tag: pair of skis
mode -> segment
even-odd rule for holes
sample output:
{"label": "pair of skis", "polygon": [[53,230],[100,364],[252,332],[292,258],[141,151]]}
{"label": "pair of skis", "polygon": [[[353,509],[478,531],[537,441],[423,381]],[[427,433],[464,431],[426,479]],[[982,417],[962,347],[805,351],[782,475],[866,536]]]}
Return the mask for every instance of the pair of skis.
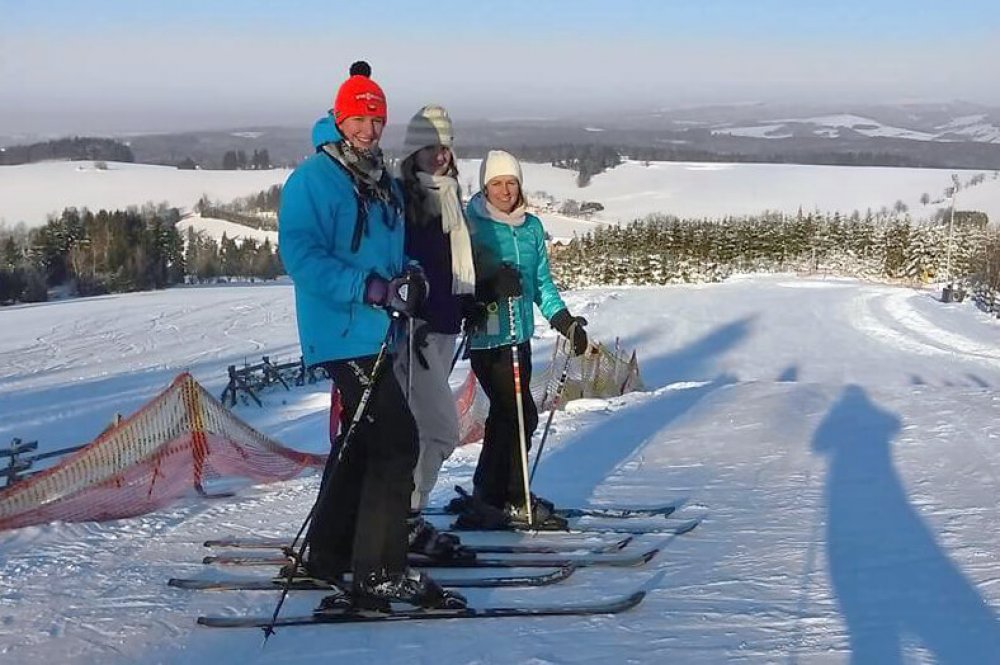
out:
{"label": "pair of skis", "polygon": [[[624,549],[633,539],[635,535],[629,535],[618,540],[597,545],[589,545],[585,543],[569,544],[552,543],[548,544],[482,544],[462,545],[463,550],[477,554],[554,554],[563,552],[580,551],[590,554],[610,553]],[[286,555],[290,554],[291,548],[288,538],[231,538],[210,539],[204,542],[204,547],[238,549],[279,549]]]}
{"label": "pair of skis", "polygon": [[[659,553],[660,547],[655,547],[636,554],[566,556],[565,558],[520,556],[505,558],[477,558],[441,560],[419,555],[410,554],[408,560],[409,566],[425,568],[544,568],[571,566],[595,566],[634,567],[647,563]],[[269,555],[261,556],[223,553],[225,554],[205,556],[202,563],[235,566],[282,566],[295,562],[291,556],[284,555],[274,556]]]}
{"label": "pair of skis", "polygon": [[[495,588],[536,587],[552,585],[568,579],[577,569],[577,565],[569,565],[556,568],[552,571],[511,575],[449,578],[435,575],[435,580],[444,587],[457,588]],[[168,585],[176,588],[205,591],[281,591],[287,578],[277,577],[270,579],[253,578],[241,579],[211,580],[180,578],[170,578]],[[311,577],[293,577],[289,590],[298,591],[336,591],[337,587],[329,582]]]}
{"label": "pair of skis", "polygon": [[[603,601],[547,606],[525,607],[497,607],[450,609],[418,609],[394,611],[390,613],[351,610],[317,611],[310,615],[279,617],[272,626],[277,627],[323,624],[394,622],[414,620],[557,616],[579,616],[613,614],[623,612],[639,604],[647,593],[643,589],[627,595]],[[200,625],[219,628],[267,628],[271,626],[271,617],[199,617],[197,621]]]}
{"label": "pair of skis", "polygon": [[[555,515],[568,519],[588,517],[596,518],[623,519],[657,517],[668,517],[680,507],[680,502],[651,507],[631,507],[627,508],[609,507],[557,508],[553,511]],[[426,516],[441,515],[452,515],[445,506],[426,507],[422,512]]]}

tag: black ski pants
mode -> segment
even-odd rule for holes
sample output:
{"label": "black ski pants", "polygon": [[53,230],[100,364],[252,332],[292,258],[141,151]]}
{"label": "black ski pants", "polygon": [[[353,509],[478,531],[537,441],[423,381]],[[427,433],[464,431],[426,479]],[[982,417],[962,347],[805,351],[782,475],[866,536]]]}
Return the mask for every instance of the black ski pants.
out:
{"label": "black ski pants", "polygon": [[508,503],[524,505],[524,495],[517,410],[514,381],[512,348],[517,348],[520,366],[521,386],[521,398],[524,410],[525,438],[529,450],[532,435],[538,425],[538,412],[530,391],[531,365],[531,349],[529,341],[515,347],[507,346],[490,349],[471,350],[470,355],[471,367],[491,403],[486,421],[483,446],[474,476],[474,489],[477,497],[494,506],[502,508]]}
{"label": "black ski pants", "polygon": [[[407,557],[407,517],[413,488],[413,473],[419,450],[416,424],[392,370],[392,359],[386,356],[363,416],[338,465],[332,468],[336,450],[332,451],[324,472],[314,516],[308,533],[309,563],[327,571],[352,571],[357,580],[373,572],[400,573],[405,569]],[[371,377],[376,355],[323,364],[341,395],[340,434],[336,442],[337,447],[344,445],[344,438]]]}

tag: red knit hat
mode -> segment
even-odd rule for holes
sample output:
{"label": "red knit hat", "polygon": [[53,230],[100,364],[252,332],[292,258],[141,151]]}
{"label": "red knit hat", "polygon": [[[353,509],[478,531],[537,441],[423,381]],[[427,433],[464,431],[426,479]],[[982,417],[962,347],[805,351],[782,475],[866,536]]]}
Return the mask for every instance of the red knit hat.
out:
{"label": "red knit hat", "polygon": [[380,86],[370,78],[371,69],[368,63],[364,61],[357,61],[351,65],[350,76],[339,88],[335,98],[333,110],[335,122],[338,124],[346,118],[354,116],[372,116],[380,118],[385,121],[387,117],[387,108],[385,96]]}

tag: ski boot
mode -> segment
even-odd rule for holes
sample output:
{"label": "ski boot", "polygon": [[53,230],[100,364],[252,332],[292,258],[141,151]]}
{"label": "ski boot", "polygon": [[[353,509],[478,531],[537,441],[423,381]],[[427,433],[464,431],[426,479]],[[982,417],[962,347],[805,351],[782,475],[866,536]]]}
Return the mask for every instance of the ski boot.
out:
{"label": "ski boot", "polygon": [[342,583],[333,585],[332,586],[333,593],[322,598],[319,604],[313,612],[315,614],[342,613],[353,611],[355,608],[354,600],[348,589]]}
{"label": "ski boot", "polygon": [[403,573],[389,574],[384,571],[371,573],[361,579],[354,578],[351,595],[354,609],[391,613],[391,602],[406,603],[423,609],[463,609],[468,605],[465,597],[453,591],[446,590],[426,574],[408,567]]}
{"label": "ski boot", "polygon": [[444,509],[446,513],[458,515],[468,510],[471,504],[474,500],[473,495],[470,495],[461,485],[455,485],[454,488],[458,496],[450,500]]}
{"label": "ski boot", "polygon": [[462,509],[459,513],[452,527],[459,530],[510,530],[510,515],[504,510],[477,498],[469,497],[462,505]]}
{"label": "ski boot", "polygon": [[531,498],[532,510],[532,519],[530,527],[524,503],[508,503],[505,510],[509,516],[509,522],[510,528],[522,530],[566,531],[569,527],[567,519],[557,514],[553,503],[532,494]]}
{"label": "ski boot", "polygon": [[408,533],[408,549],[409,553],[427,557],[436,561],[470,562],[475,560],[475,553],[462,545],[458,536],[450,533],[442,533],[418,514],[413,514],[407,519]]}
{"label": "ski boot", "polygon": [[341,585],[349,566],[343,565],[335,565],[324,560],[308,556],[302,563],[292,562],[283,565],[276,580],[281,581],[288,579],[289,575],[294,579],[310,579],[335,586]]}

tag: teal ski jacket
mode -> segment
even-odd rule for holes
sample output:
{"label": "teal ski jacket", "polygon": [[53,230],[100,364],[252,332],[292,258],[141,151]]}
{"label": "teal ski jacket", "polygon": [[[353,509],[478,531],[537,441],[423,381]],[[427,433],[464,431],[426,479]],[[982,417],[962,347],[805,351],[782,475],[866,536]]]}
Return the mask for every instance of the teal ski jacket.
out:
{"label": "teal ski jacket", "polygon": [[492,219],[485,210],[483,193],[476,193],[467,206],[478,284],[488,284],[502,263],[509,263],[517,268],[521,277],[522,296],[514,299],[514,334],[512,338],[509,320],[510,309],[507,300],[487,302],[486,323],[470,335],[470,348],[483,349],[518,344],[530,340],[534,329],[534,305],[538,305],[544,317],[549,320],[559,311],[566,308],[552,280],[545,242],[545,233],[541,221],[533,214],[526,214],[524,224],[515,227]]}
{"label": "teal ski jacket", "polygon": [[[360,205],[353,181],[344,167],[320,149],[326,143],[339,141],[341,136],[329,114],[314,125],[312,136],[317,151],[294,170],[284,185],[279,213],[279,251],[286,270],[293,280],[299,337],[305,363],[310,366],[318,363],[376,354],[388,332],[390,317],[386,311],[364,303],[365,280],[373,272],[389,280],[404,268],[404,225],[400,192],[394,183],[394,192],[399,205],[394,207],[370,199]],[[365,225],[357,251],[352,251],[352,240],[359,221]]]}

